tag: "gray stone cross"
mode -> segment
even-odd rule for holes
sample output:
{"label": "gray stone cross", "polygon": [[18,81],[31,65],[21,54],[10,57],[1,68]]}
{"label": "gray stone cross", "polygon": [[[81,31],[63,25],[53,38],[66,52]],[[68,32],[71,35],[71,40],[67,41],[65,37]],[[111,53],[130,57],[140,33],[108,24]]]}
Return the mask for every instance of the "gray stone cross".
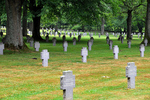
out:
{"label": "gray stone cross", "polygon": [[134,62],[130,62],[127,64],[126,71],[126,75],[128,82],[128,88],[132,88],[130,89],[135,88],[135,77],[137,74],[137,67],[136,67]]}
{"label": "gray stone cross", "polygon": [[64,50],[66,53],[68,45],[67,41],[65,41],[64,40],[63,45]]}
{"label": "gray stone cross", "polygon": [[118,59],[119,48],[116,44],[113,49],[114,59]]}
{"label": "gray stone cross", "polygon": [[3,54],[4,45],[1,41],[0,46],[0,55],[4,55]]}
{"label": "gray stone cross", "polygon": [[88,51],[86,47],[83,47],[81,50],[82,62],[87,62]]}
{"label": "gray stone cross", "polygon": [[72,71],[63,71],[63,76],[60,77],[60,89],[64,90],[63,91],[63,100],[73,100],[73,88],[75,88],[75,75],[72,74]]}
{"label": "gray stone cross", "polygon": [[140,53],[141,57],[145,57],[144,56],[145,47],[144,44],[141,44],[140,47]]}
{"label": "gray stone cross", "polygon": [[42,51],[41,54],[42,63],[43,67],[47,67],[48,65],[49,53],[47,49],[46,49]]}
{"label": "gray stone cross", "polygon": [[37,40],[34,45],[35,49],[35,51],[39,51],[40,45],[40,44]]}

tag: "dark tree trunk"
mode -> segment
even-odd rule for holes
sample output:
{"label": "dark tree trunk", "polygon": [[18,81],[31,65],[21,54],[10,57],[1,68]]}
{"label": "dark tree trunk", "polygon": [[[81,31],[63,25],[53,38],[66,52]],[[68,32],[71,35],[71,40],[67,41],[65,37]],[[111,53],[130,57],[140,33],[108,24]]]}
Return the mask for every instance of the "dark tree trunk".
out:
{"label": "dark tree trunk", "polygon": [[23,49],[24,45],[23,42],[23,38],[21,28],[21,9],[22,3],[21,5],[21,0],[6,0],[6,4],[7,18],[7,26],[6,24],[7,31],[6,36],[4,40],[4,43],[6,48],[15,49]]}
{"label": "dark tree trunk", "polygon": [[101,30],[101,34],[104,35],[104,25],[105,21],[103,17],[102,16],[102,21]]}
{"label": "dark tree trunk", "polygon": [[84,32],[84,25],[82,25],[82,32]]}
{"label": "dark tree trunk", "polygon": [[150,44],[150,0],[147,0],[147,8],[146,19],[145,23],[146,21],[145,28],[145,34],[144,39],[147,38],[149,42],[147,43]]}
{"label": "dark tree trunk", "polygon": [[38,41],[43,40],[40,35],[40,21],[41,17],[34,17],[33,20],[33,30],[32,34],[33,32],[32,38],[33,36],[34,40],[40,40]]}
{"label": "dark tree trunk", "polygon": [[128,14],[127,23],[127,39],[131,39],[131,29],[132,17],[132,10],[128,10]]}
{"label": "dark tree trunk", "polygon": [[27,1],[25,0],[25,1],[23,5],[23,31],[22,29],[23,36],[26,36],[27,34]]}

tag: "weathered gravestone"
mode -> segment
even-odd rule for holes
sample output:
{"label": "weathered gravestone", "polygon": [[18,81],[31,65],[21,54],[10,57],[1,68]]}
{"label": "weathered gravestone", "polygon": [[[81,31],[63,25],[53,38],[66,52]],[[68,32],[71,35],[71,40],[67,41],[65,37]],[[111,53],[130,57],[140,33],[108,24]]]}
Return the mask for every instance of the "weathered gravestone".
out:
{"label": "weathered gravestone", "polygon": [[73,45],[76,45],[76,37],[74,37],[73,40]]}
{"label": "weathered gravestone", "polygon": [[118,59],[119,48],[116,44],[113,49],[114,59]]}
{"label": "weathered gravestone", "polygon": [[123,35],[122,37],[121,35],[121,43],[123,43],[124,39]]}
{"label": "weathered gravestone", "polygon": [[30,43],[30,47],[33,47],[34,41],[35,40],[31,37],[29,41]]}
{"label": "weathered gravestone", "polygon": [[130,38],[127,42],[128,46],[128,48],[131,48],[131,42]]}
{"label": "weathered gravestone", "polygon": [[27,41],[27,43],[29,43],[31,38],[28,34],[26,37]]}
{"label": "weathered gravestone", "polygon": [[145,46],[147,46],[148,41],[145,37],[144,42]]}
{"label": "weathered gravestone", "polygon": [[49,42],[49,37],[47,33],[46,38],[46,42]]}
{"label": "weathered gravestone", "polygon": [[88,50],[91,51],[92,43],[92,41],[90,39],[87,43],[88,47]]}
{"label": "weathered gravestone", "polygon": [[107,44],[109,44],[109,36],[107,36],[106,39]]}
{"label": "weathered gravestone", "polygon": [[81,33],[78,37],[78,41],[82,40],[81,39]]}
{"label": "weathered gravestone", "polygon": [[52,42],[53,42],[53,46],[56,46],[56,41],[57,41],[56,37],[53,37]]}
{"label": "weathered gravestone", "polygon": [[82,62],[87,62],[88,51],[86,47],[83,47],[81,50]]}
{"label": "weathered gravestone", "polygon": [[34,45],[35,51],[39,51],[40,45],[39,41],[36,41]]}
{"label": "weathered gravestone", "polygon": [[63,71],[63,76],[60,77],[60,89],[63,90],[63,100],[73,100],[73,88],[75,88],[75,75],[72,74],[72,71]]}
{"label": "weathered gravestone", "polygon": [[67,41],[65,41],[64,40],[63,45],[64,50],[66,53],[68,45]]}
{"label": "weathered gravestone", "polygon": [[48,65],[49,53],[47,49],[43,50],[41,53],[42,65],[43,67],[47,67]]}
{"label": "weathered gravestone", "polygon": [[99,32],[99,39],[101,35]]}
{"label": "weathered gravestone", "polygon": [[128,88],[132,88],[130,89],[135,88],[135,77],[137,74],[137,67],[136,67],[134,62],[130,62],[127,64],[126,71],[126,75],[128,82]]}
{"label": "weathered gravestone", "polygon": [[92,37],[91,36],[90,41],[92,42],[92,46],[93,44],[94,38]]}
{"label": "weathered gravestone", "polygon": [[63,40],[64,42],[66,40],[66,36],[64,34],[62,38]]}
{"label": "weathered gravestone", "polygon": [[3,54],[4,45],[1,41],[0,46],[0,55],[4,55]]}
{"label": "weathered gravestone", "polygon": [[112,50],[113,41],[111,40],[109,40],[109,49]]}
{"label": "weathered gravestone", "polygon": [[141,57],[145,57],[144,56],[145,47],[144,44],[141,44],[140,47],[140,53]]}

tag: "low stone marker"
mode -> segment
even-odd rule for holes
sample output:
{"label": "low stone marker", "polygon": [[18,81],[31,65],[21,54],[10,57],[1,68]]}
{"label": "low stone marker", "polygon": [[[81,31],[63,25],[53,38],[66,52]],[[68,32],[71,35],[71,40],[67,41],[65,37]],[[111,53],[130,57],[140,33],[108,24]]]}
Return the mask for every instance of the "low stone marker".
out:
{"label": "low stone marker", "polygon": [[76,45],[76,37],[74,37],[73,40],[73,45]]}
{"label": "low stone marker", "polygon": [[87,43],[88,47],[88,50],[91,51],[92,43],[92,41],[90,39]]}
{"label": "low stone marker", "polygon": [[113,41],[111,40],[109,40],[109,49],[112,50]]}
{"label": "low stone marker", "polygon": [[134,62],[130,62],[127,64],[126,71],[126,75],[128,82],[128,88],[132,89],[135,88],[135,77],[137,74],[137,67],[136,67]]}
{"label": "low stone marker", "polygon": [[32,38],[30,38],[30,47],[33,47],[34,41],[34,39]]}
{"label": "low stone marker", "polygon": [[131,40],[129,40],[127,41],[128,47],[129,48],[131,48]]}
{"label": "low stone marker", "polygon": [[106,39],[107,44],[109,44],[109,36],[107,36]]}
{"label": "low stone marker", "polygon": [[81,39],[81,33],[78,37],[78,41],[82,40]]}
{"label": "low stone marker", "polygon": [[124,41],[124,37],[122,35],[121,37],[121,43],[125,42]]}
{"label": "low stone marker", "polygon": [[42,65],[43,67],[47,67],[48,65],[49,53],[47,49],[43,50],[41,53]]}
{"label": "low stone marker", "polygon": [[87,61],[88,51],[86,47],[83,47],[81,50],[82,62],[86,63]]}
{"label": "low stone marker", "polygon": [[145,47],[144,44],[141,44],[140,47],[140,53],[141,57],[145,57],[144,56]]}
{"label": "low stone marker", "polygon": [[72,74],[72,71],[63,71],[63,74],[60,78],[60,89],[63,90],[63,100],[73,100],[73,88],[75,88],[75,75]]}
{"label": "low stone marker", "polygon": [[116,44],[113,49],[114,59],[118,59],[119,48]]}
{"label": "low stone marker", "polygon": [[62,38],[63,40],[64,42],[66,40],[66,36],[64,34]]}
{"label": "low stone marker", "polygon": [[46,42],[49,42],[49,37],[47,33],[46,38]]}
{"label": "low stone marker", "polygon": [[56,41],[57,41],[56,37],[53,37],[52,42],[53,42],[53,46],[56,46]]}
{"label": "low stone marker", "polygon": [[66,53],[68,45],[67,41],[65,41],[64,40],[63,45],[64,50]]}
{"label": "low stone marker", "polygon": [[40,45],[39,41],[36,41],[34,45],[35,51],[39,51]]}
{"label": "low stone marker", "polygon": [[0,55],[4,55],[3,54],[4,45],[1,41],[0,46]]}
{"label": "low stone marker", "polygon": [[148,41],[145,37],[144,42],[145,46],[147,46]]}

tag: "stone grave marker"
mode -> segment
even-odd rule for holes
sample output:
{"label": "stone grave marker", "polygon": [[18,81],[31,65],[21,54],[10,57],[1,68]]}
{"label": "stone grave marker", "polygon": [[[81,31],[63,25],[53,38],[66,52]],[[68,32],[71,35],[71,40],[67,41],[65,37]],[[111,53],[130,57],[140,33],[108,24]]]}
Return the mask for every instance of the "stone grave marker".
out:
{"label": "stone grave marker", "polygon": [[131,40],[129,40],[127,41],[128,47],[129,48],[131,48]]}
{"label": "stone grave marker", "polygon": [[88,51],[86,47],[83,47],[81,50],[82,62],[86,63],[87,61]]}
{"label": "stone grave marker", "polygon": [[60,78],[60,89],[63,90],[63,100],[73,100],[73,88],[75,88],[75,75],[72,74],[72,71],[63,71],[63,74]]}
{"label": "stone grave marker", "polygon": [[99,39],[101,35],[99,32]]}
{"label": "stone grave marker", "polygon": [[53,37],[52,42],[53,42],[53,46],[56,46],[56,41],[57,41],[56,37]]}
{"label": "stone grave marker", "polygon": [[41,54],[42,64],[43,67],[47,67],[48,65],[49,53],[47,49],[43,50],[42,50]]}
{"label": "stone grave marker", "polygon": [[92,37],[91,36],[90,41],[92,42],[92,46],[93,44],[94,38]]}
{"label": "stone grave marker", "polygon": [[49,38],[48,33],[46,37],[46,42],[49,42]]}
{"label": "stone grave marker", "polygon": [[35,51],[39,51],[40,45],[39,41],[36,41],[34,45]]}
{"label": "stone grave marker", "polygon": [[146,46],[147,46],[148,41],[146,37],[144,40],[145,47]]}
{"label": "stone grave marker", "polygon": [[78,41],[82,40],[81,39],[81,33],[78,37]]}
{"label": "stone grave marker", "polygon": [[145,47],[144,44],[141,44],[140,47],[140,53],[141,57],[145,57],[144,56]]}
{"label": "stone grave marker", "polygon": [[88,47],[88,50],[91,51],[92,43],[92,41],[90,39],[87,43]]}
{"label": "stone grave marker", "polygon": [[136,67],[134,62],[130,62],[127,64],[126,71],[126,75],[128,82],[128,88],[132,89],[135,88],[135,77],[137,74],[137,67]]}
{"label": "stone grave marker", "polygon": [[0,55],[3,55],[4,45],[1,41],[0,46]]}
{"label": "stone grave marker", "polygon": [[113,41],[111,40],[109,40],[109,49],[112,50]]}
{"label": "stone grave marker", "polygon": [[73,45],[76,45],[76,37],[74,37],[73,40]]}
{"label": "stone grave marker", "polygon": [[109,44],[109,36],[107,36],[106,39],[107,44]]}
{"label": "stone grave marker", "polygon": [[64,50],[66,53],[68,45],[67,41],[65,41],[64,40],[63,45]]}
{"label": "stone grave marker", "polygon": [[33,47],[34,41],[34,40],[31,36],[30,41],[30,47]]}
{"label": "stone grave marker", "polygon": [[66,36],[64,34],[62,38],[63,40],[64,42],[66,40]]}
{"label": "stone grave marker", "polygon": [[118,59],[119,48],[116,44],[113,49],[114,59]]}
{"label": "stone grave marker", "polygon": [[122,37],[121,35],[121,43],[123,43],[124,39],[123,35]]}

